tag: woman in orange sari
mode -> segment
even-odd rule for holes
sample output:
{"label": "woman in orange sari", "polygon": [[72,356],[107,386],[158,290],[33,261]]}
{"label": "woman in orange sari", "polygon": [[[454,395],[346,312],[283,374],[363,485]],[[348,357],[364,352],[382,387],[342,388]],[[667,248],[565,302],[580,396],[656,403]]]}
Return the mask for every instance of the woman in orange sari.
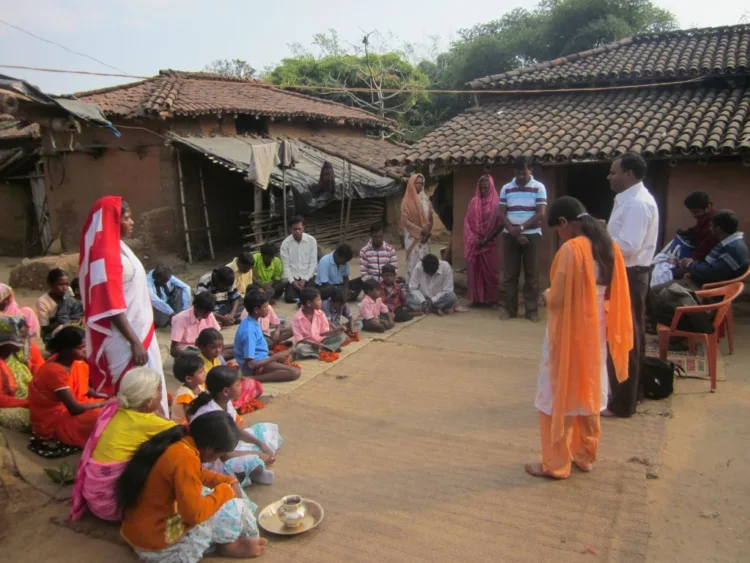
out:
{"label": "woman in orange sari", "polygon": [[432,205],[429,198],[425,192],[425,177],[421,174],[414,174],[409,179],[404,197],[401,204],[401,225],[404,231],[404,243],[406,250],[406,259],[407,263],[406,276],[407,285],[412,271],[430,251],[429,241],[432,233],[433,221]]}
{"label": "woman in orange sari", "polygon": [[33,378],[29,387],[29,403],[31,426],[35,437],[41,440],[56,440],[68,446],[83,448],[94,427],[100,409],[104,404],[103,398],[96,395],[89,385],[89,369],[86,360],[85,331],[77,327],[69,326],[61,329],[48,343],[48,348],[53,354]]}
{"label": "woman in orange sari", "polygon": [[572,462],[583,472],[590,472],[595,461],[600,431],[600,411],[606,407],[608,390],[607,353],[608,346],[619,382],[627,379],[628,355],[633,345],[629,290],[622,254],[607,232],[605,225],[588,214],[579,200],[566,196],[553,201],[548,210],[548,225],[556,231],[564,243],[558,251],[552,265],[550,279],[551,286],[545,293],[548,314],[547,327],[535,404],[539,412],[542,452],[542,463],[526,464],[525,470],[533,476],[560,479],[569,478]]}

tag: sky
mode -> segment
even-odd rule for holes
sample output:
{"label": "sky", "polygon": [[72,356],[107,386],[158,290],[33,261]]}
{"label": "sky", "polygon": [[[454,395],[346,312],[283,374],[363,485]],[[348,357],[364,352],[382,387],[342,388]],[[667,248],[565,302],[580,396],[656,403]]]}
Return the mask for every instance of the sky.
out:
{"label": "sky", "polygon": [[[515,7],[532,8],[538,0],[473,0],[469,9],[455,0],[379,0],[367,3],[348,0],[291,0],[268,2],[252,0],[30,0],[0,0],[0,19],[78,52],[97,59],[110,67],[34,38],[0,23],[0,64],[101,72],[119,72],[113,66],[133,76],[152,76],[161,69],[200,70],[215,59],[240,58],[259,70],[292,55],[289,45],[296,42],[308,47],[315,33],[336,29],[343,41],[358,44],[365,32],[374,31],[423,46],[429,45],[432,37],[438,36],[443,48],[447,48],[458,30],[498,18]],[[655,0],[656,4],[673,12],[682,28],[730,25],[750,21],[750,5],[744,0],[716,0],[710,3],[696,0]],[[23,79],[50,93],[71,93],[128,82],[127,78],[97,77],[0,68],[0,73]]]}

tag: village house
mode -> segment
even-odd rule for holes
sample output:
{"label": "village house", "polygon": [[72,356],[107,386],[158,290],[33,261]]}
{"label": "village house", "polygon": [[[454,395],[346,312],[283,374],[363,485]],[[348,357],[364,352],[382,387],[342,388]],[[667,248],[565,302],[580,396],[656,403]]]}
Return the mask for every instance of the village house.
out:
{"label": "village house", "polygon": [[[347,183],[347,216],[377,220],[385,217],[386,196],[390,196],[390,209],[398,209],[393,202],[403,190],[402,169],[383,165],[388,155],[401,148],[378,135],[393,126],[390,121],[355,108],[273,87],[260,81],[230,78],[212,74],[168,71],[142,81],[76,94],[76,99],[98,106],[120,134],[118,138],[105,128],[84,125],[80,132],[55,132],[42,124],[43,159],[51,230],[67,251],[78,248],[80,229],[94,200],[106,194],[122,195],[130,204],[139,223],[138,234],[148,246],[162,252],[178,252],[196,258],[207,258],[209,247],[218,251],[239,248],[244,241],[250,246],[258,243],[244,231],[263,221],[263,237],[283,236],[279,203],[282,199],[280,168],[273,167],[268,190],[259,190],[246,180],[246,165],[253,148],[276,139],[292,140],[306,166],[288,172],[294,189],[288,190],[300,213],[314,212],[330,201],[342,206],[338,190],[329,200],[311,200],[304,192],[318,183],[322,164],[330,162],[335,173],[337,187]],[[265,228],[272,222],[275,234]],[[360,207],[366,198],[370,207]],[[209,240],[206,220],[211,227]]]}
{"label": "village house", "polygon": [[[627,38],[598,48],[471,82],[469,87],[489,91],[475,96],[476,104],[388,162],[428,173],[452,199],[454,219],[452,232],[453,264],[463,266],[463,216],[481,174],[491,172],[499,188],[513,178],[511,163],[519,155],[533,156],[535,177],[546,185],[549,201],[566,194],[580,198],[592,215],[606,219],[612,210],[613,196],[606,179],[611,159],[627,151],[641,152],[650,166],[645,183],[659,203],[662,240],[670,238],[676,230],[694,224],[682,202],[694,190],[708,191],[717,207],[733,209],[739,216],[742,230],[750,231],[750,198],[746,197],[750,182],[750,26],[746,24],[726,27],[684,30]],[[542,272],[548,271],[557,243],[552,232],[546,229]]]}

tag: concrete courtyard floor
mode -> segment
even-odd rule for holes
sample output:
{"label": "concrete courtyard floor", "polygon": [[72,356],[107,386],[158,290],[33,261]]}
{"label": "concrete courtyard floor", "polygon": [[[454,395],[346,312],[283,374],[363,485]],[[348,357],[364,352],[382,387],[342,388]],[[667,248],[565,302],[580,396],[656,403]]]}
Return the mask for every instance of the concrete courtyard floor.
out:
{"label": "concrete courtyard floor", "polygon": [[[278,478],[273,486],[252,486],[247,493],[261,507],[287,494],[296,493],[319,501],[327,511],[324,521],[318,530],[295,538],[272,538],[264,561],[332,562],[555,561],[665,562],[670,561],[748,561],[750,495],[747,414],[750,403],[750,354],[738,343],[736,355],[724,359],[727,378],[711,396],[705,380],[679,380],[676,394],[666,401],[644,404],[638,415],[628,420],[604,420],[598,461],[592,474],[574,473],[567,482],[551,482],[526,476],[522,464],[540,459],[536,412],[533,403],[544,325],[521,320],[499,322],[492,310],[473,311],[444,318],[426,317],[384,338],[368,341],[291,392],[276,394],[264,409],[247,417],[248,422],[270,421],[278,423],[285,440],[274,469]],[[50,523],[49,518],[67,513],[67,504],[51,501],[26,485],[5,468],[0,513],[0,542],[7,561],[135,561],[128,548],[99,538],[112,533],[82,535]],[[737,326],[737,343],[750,339],[750,323]]]}

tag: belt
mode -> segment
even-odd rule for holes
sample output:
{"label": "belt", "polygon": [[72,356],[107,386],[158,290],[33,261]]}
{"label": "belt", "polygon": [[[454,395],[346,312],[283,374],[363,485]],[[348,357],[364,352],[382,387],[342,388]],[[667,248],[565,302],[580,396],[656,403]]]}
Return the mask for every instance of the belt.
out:
{"label": "belt", "polygon": [[631,271],[637,273],[650,273],[652,268],[650,267],[652,266],[634,266],[632,267],[626,267],[626,271]]}

